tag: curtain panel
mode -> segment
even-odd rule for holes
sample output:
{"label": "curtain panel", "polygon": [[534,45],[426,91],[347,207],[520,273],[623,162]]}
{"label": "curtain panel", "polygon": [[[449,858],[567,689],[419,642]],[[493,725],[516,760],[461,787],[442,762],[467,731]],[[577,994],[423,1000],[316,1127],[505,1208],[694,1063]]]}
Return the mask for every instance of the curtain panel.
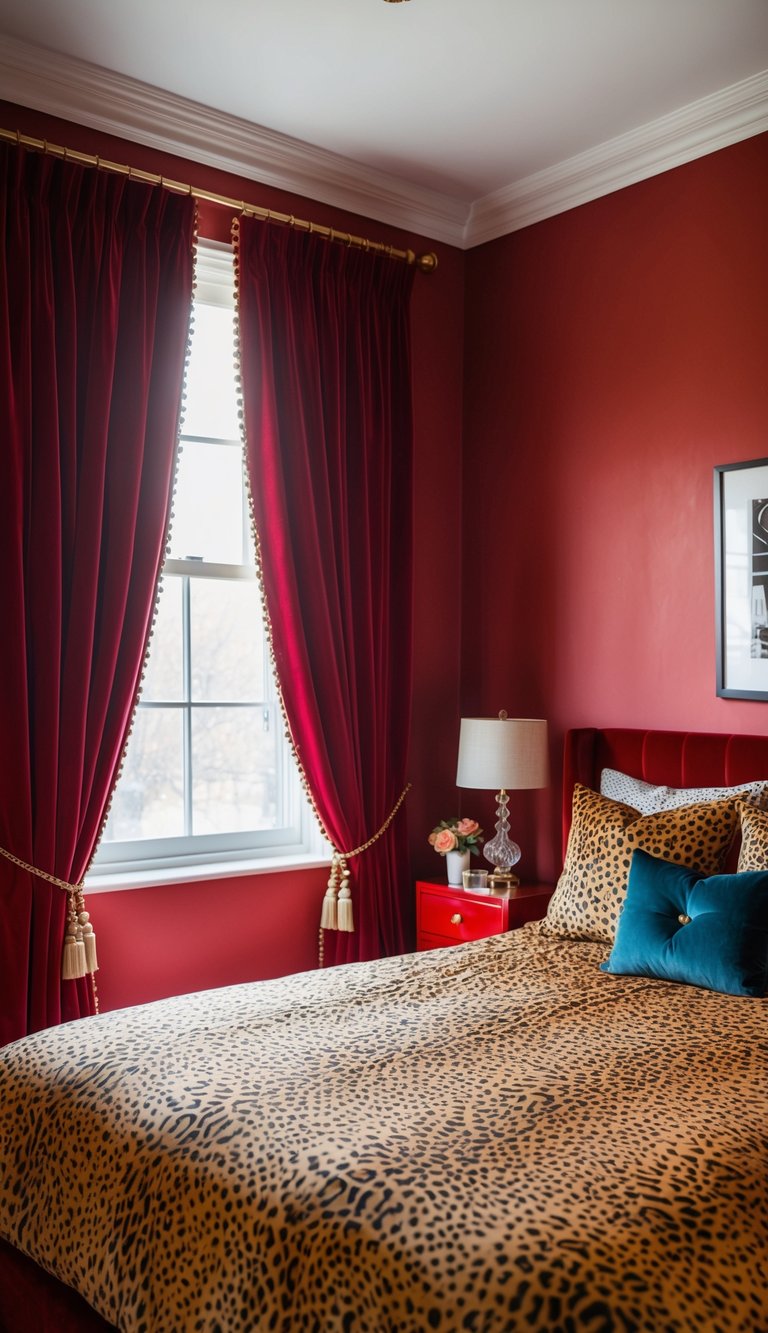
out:
{"label": "curtain panel", "polygon": [[[411,689],[412,597],[412,434],[409,314],[413,269],[400,262],[321,240],[313,235],[244,218],[234,224],[246,458],[277,677],[294,746],[318,812],[335,847],[344,852],[360,847],[385,824],[405,785]],[[324,931],[326,962],[355,961],[404,951],[404,918],[409,898],[405,813],[402,808],[381,837],[350,863],[355,931]]]}
{"label": "curtain panel", "polygon": [[[0,592],[4,645],[0,658],[0,847],[71,884],[80,881],[93,854],[119,767],[136,700],[168,525],[193,280],[194,204],[190,198],[12,146],[0,147],[0,396],[3,424],[0,500]],[[87,980],[61,981],[61,963],[67,894],[2,859],[0,863],[0,1041],[91,1012],[94,998]]]}

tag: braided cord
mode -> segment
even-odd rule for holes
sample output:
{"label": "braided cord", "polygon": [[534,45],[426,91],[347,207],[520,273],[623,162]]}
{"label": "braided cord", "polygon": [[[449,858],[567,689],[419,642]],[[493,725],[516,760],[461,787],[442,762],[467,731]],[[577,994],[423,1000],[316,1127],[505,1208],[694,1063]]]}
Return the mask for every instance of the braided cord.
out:
{"label": "braided cord", "polygon": [[35,867],[1,847],[0,848],[0,855],[13,864],[27,872],[70,893],[82,893],[84,886],[83,880],[76,884],[72,884]]}
{"label": "braided cord", "polygon": [[390,813],[377,832],[365,842],[355,849],[346,852],[338,853],[346,859],[353,857],[358,855],[370,848],[387,830],[411,788],[412,784],[408,783],[403,790]]}

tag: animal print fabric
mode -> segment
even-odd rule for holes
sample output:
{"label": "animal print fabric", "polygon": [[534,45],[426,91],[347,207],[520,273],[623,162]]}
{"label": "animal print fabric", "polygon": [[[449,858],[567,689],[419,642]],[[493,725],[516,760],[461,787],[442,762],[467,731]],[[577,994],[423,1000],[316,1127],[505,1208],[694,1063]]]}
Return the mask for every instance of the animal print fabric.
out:
{"label": "animal print fabric", "polygon": [[621,802],[634,808],[642,815],[741,794],[750,804],[765,808],[768,792],[768,782],[759,781],[727,787],[674,788],[664,785],[654,785],[609,768],[603,768],[600,779],[600,794],[612,800]]}
{"label": "animal print fabric", "polygon": [[743,801],[739,806],[742,839],[738,863],[738,871],[768,870],[768,813],[754,808]]}
{"label": "animal print fabric", "polygon": [[766,1255],[766,1001],[739,999],[670,983],[602,974],[603,946],[546,938],[535,924],[509,934],[444,950],[185,997],[87,1019],[29,1037],[0,1053],[0,1234],[87,1298],[104,1317],[128,1333],[248,1333],[252,1330],[324,1333],[513,1333],[634,1333],[764,1333],[768,1326]]}
{"label": "animal print fabric", "polygon": [[613,801],[576,783],[573,798],[571,825],[563,871],[550,901],[543,929],[546,933],[612,944],[625,897],[633,850],[639,848],[661,859],[709,874],[720,871],[738,825],[737,797],[692,805],[642,816],[632,807]]}

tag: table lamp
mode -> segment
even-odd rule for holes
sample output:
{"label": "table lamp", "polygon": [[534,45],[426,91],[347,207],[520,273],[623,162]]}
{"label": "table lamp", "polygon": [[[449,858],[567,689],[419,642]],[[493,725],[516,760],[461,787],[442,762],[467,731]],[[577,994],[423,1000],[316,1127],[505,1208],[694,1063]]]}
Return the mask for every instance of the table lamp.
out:
{"label": "table lamp", "polygon": [[458,787],[497,790],[497,817],[495,837],[483,845],[483,854],[494,868],[488,879],[493,888],[513,887],[520,882],[510,870],[521,858],[520,847],[509,839],[508,791],[541,788],[548,785],[547,721],[543,720],[510,718],[503,709],[496,718],[462,718],[461,723],[456,783]]}

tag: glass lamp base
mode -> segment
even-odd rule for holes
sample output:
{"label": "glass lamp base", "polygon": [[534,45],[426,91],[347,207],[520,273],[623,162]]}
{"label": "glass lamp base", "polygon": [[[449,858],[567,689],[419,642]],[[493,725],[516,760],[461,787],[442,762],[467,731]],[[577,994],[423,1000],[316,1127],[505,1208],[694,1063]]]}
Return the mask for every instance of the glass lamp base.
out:
{"label": "glass lamp base", "polygon": [[521,851],[518,845],[509,838],[509,823],[507,809],[509,797],[503,788],[497,795],[497,819],[494,838],[486,843],[483,848],[483,855],[494,868],[489,880],[496,887],[509,887],[520,882],[515,875],[510,875],[511,868],[521,859]]}

